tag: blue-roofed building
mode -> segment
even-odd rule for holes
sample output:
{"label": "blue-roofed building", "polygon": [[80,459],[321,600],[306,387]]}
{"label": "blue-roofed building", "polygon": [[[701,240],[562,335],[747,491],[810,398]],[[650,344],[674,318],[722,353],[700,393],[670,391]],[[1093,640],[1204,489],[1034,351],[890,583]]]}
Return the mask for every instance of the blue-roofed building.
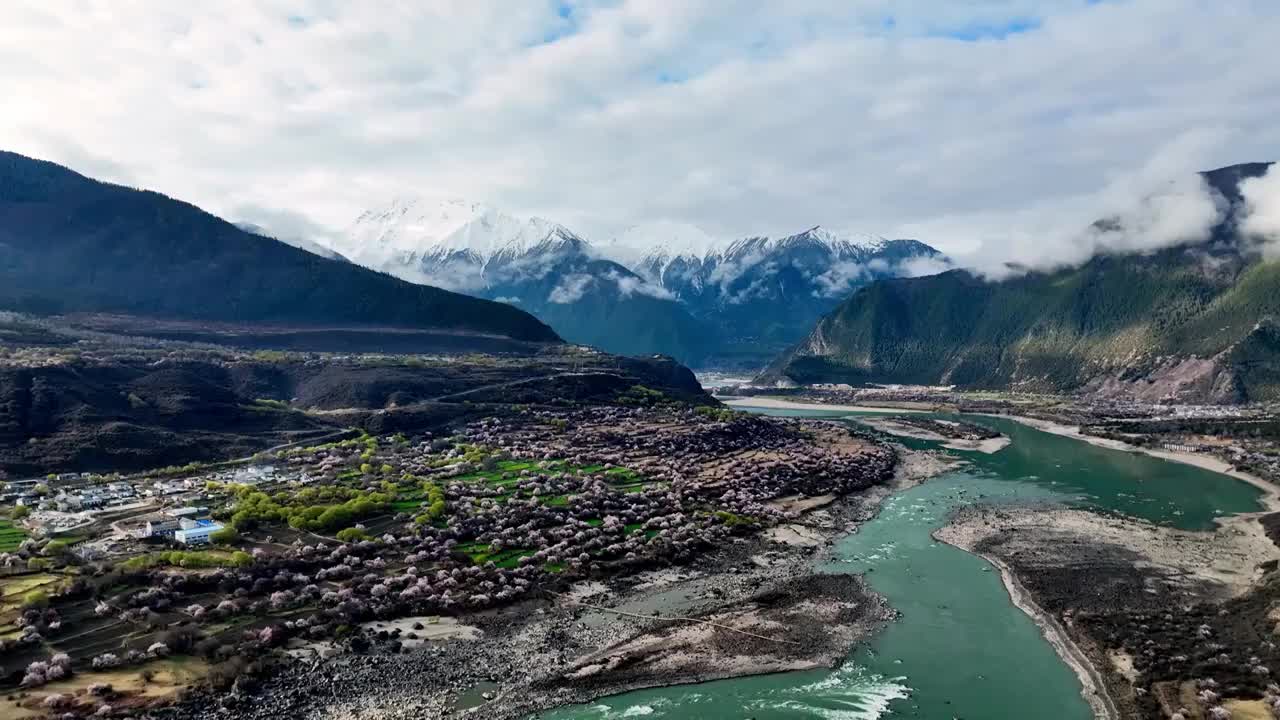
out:
{"label": "blue-roofed building", "polygon": [[223,525],[211,520],[182,521],[182,527],[174,532],[174,541],[188,545],[195,545],[208,544],[211,534],[223,529]]}

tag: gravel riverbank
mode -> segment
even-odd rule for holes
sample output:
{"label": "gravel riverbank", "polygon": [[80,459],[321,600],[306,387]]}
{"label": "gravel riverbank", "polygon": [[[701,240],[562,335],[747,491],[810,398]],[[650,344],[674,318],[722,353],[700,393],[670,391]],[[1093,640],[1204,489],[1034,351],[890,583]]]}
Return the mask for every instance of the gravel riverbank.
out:
{"label": "gravel riverbank", "polygon": [[[1212,532],[1179,530],[1130,519],[1052,505],[1028,506],[973,506],[959,510],[934,536],[942,541],[983,557],[999,569],[1012,601],[1035,620],[1049,641],[1080,678],[1084,695],[1099,718],[1139,717],[1131,655],[1107,647],[1116,641],[1117,629],[1148,632],[1147,617],[1166,613],[1170,608],[1215,607],[1251,593],[1280,559],[1280,551],[1253,516],[1238,516],[1227,520]],[[1195,641],[1195,627],[1183,632],[1176,642]]]}

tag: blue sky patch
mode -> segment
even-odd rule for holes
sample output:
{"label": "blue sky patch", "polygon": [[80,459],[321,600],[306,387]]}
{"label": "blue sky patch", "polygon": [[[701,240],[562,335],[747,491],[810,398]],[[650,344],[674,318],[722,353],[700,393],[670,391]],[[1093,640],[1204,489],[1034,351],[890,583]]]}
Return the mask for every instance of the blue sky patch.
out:
{"label": "blue sky patch", "polygon": [[1017,18],[998,24],[979,24],[947,30],[938,31],[930,34],[969,42],[974,42],[986,39],[1002,40],[1011,36],[1036,30],[1042,25],[1039,19]]}

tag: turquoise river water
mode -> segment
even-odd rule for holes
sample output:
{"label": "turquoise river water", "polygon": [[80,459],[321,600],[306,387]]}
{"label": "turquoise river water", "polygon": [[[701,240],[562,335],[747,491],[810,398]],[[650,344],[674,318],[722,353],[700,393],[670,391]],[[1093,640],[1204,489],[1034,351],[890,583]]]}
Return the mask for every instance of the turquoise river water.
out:
{"label": "turquoise river water", "polygon": [[[1258,489],[1227,476],[1145,455],[1102,448],[998,418],[967,417],[1011,436],[1012,445],[994,454],[955,451],[971,464],[889,498],[877,517],[837,543],[833,559],[822,571],[864,573],[872,587],[902,613],[900,618],[859,649],[838,669],[753,677],[633,692],[541,715],[557,720],[612,720],[616,718],[761,720],[919,718],[926,720],[1021,720],[1032,718],[1087,720],[1092,716],[1075,676],[1028,617],[1012,604],[998,574],[985,560],[931,539],[952,509],[975,502],[1053,499],[1187,529],[1210,528],[1215,517],[1260,509]],[[928,441],[905,440],[913,448],[931,447]],[[830,418],[836,413],[803,413]]]}

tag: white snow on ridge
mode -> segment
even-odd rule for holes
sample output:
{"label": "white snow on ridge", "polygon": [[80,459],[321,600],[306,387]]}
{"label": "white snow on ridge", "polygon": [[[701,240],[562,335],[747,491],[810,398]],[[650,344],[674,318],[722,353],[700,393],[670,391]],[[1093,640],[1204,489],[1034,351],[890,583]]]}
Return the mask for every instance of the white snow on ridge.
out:
{"label": "white snow on ridge", "polygon": [[456,289],[473,289],[483,282],[483,272],[488,263],[497,258],[516,259],[545,244],[579,238],[560,224],[540,218],[521,219],[486,205],[458,199],[436,200],[417,198],[397,198],[384,209],[365,211],[334,244],[336,250],[356,263],[384,271],[413,282],[428,282]]}
{"label": "white snow on ridge", "polygon": [[558,224],[539,218],[521,219],[486,205],[457,199],[433,202],[428,200],[409,198],[398,198],[381,211],[367,211],[359,217],[341,241],[343,248],[358,256],[409,253],[423,255],[468,252],[486,259],[505,252],[521,253],[540,243],[562,228]]}
{"label": "white snow on ridge", "polygon": [[413,282],[427,283],[464,291],[488,287],[493,275],[485,273],[489,268],[506,267],[508,275],[513,269],[513,262],[531,260],[567,246],[614,261],[649,279],[661,278],[670,263],[683,259],[691,266],[701,266],[704,262],[752,264],[772,254],[813,244],[827,249],[835,260],[860,259],[883,248],[888,241],[877,235],[837,232],[818,226],[787,237],[756,237],[728,240],[719,239],[694,225],[663,220],[634,226],[607,241],[590,244],[559,223],[540,218],[520,218],[487,205],[459,199],[401,197],[382,208],[364,212],[343,235],[329,243],[333,249],[355,263],[389,273]]}
{"label": "white snow on ridge", "polygon": [[[501,254],[521,254],[557,235],[574,238],[578,237],[559,223],[536,217],[523,219],[484,204],[458,199],[437,200],[406,197],[394,200],[385,209],[365,211],[339,240],[334,241],[334,249],[353,259],[402,253],[422,256],[466,252],[486,259]],[[835,232],[823,227],[816,227],[786,238],[719,239],[693,224],[668,221],[656,221],[631,227],[608,241],[590,243],[591,247],[603,256],[629,265],[652,256],[703,258],[711,254],[721,254],[748,240],[764,239],[771,245],[780,245],[806,237],[834,249],[851,248],[873,251],[882,248],[887,241],[883,237],[871,234]]]}
{"label": "white snow on ridge", "polygon": [[863,258],[884,249],[890,241],[882,236],[863,233],[837,232],[818,226],[796,234],[784,237],[755,236],[729,240],[718,240],[696,226],[678,223],[658,222],[633,227],[599,248],[601,254],[651,279],[664,277],[668,267],[677,260],[683,260],[696,267],[710,261],[719,264],[730,262],[737,266],[749,266],[775,254],[808,244],[815,244],[828,250],[835,259],[843,261]]}
{"label": "white snow on ridge", "polygon": [[630,227],[614,238],[595,247],[604,255],[625,265],[638,263],[652,257],[674,258],[679,257],[690,257],[701,258],[715,251],[722,244],[714,237],[695,225],[666,221],[658,221]]}

